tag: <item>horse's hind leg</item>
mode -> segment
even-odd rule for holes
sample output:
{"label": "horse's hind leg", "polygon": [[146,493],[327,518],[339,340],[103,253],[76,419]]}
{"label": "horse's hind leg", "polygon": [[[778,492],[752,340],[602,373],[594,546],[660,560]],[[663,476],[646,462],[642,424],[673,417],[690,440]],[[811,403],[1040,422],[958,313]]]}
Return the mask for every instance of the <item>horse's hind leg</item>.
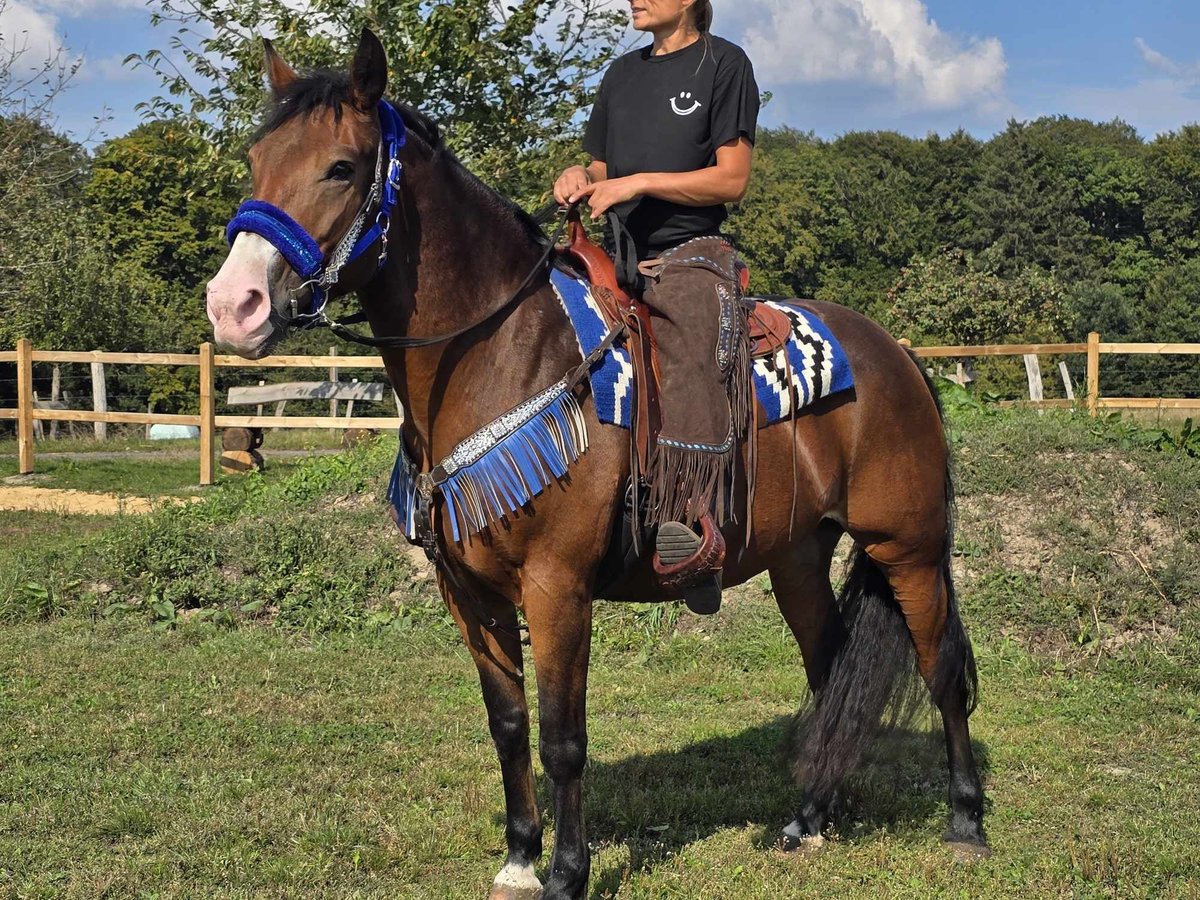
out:
{"label": "horse's hind leg", "polygon": [[[828,521],[821,523],[815,534],[792,549],[784,559],[771,566],[769,572],[776,601],[800,648],[814,704],[821,703],[823,690],[836,657],[847,637],[847,632],[829,576],[834,551],[843,532],[838,524]],[[784,830],[779,843],[784,850],[795,850],[808,841],[819,840],[833,794],[814,791],[811,784],[806,787],[804,797],[794,820]],[[828,748],[811,746],[807,748],[822,754]]]}
{"label": "horse's hind leg", "polygon": [[[986,850],[987,844],[983,826],[984,794],[970,743],[968,716],[973,707],[976,684],[975,666],[972,651],[958,614],[948,559],[936,563],[919,565],[883,564],[883,570],[910,631],[917,653],[919,669],[942,716],[948,756],[951,817],[944,839],[952,844]],[[871,548],[872,555],[886,558],[886,548]]]}

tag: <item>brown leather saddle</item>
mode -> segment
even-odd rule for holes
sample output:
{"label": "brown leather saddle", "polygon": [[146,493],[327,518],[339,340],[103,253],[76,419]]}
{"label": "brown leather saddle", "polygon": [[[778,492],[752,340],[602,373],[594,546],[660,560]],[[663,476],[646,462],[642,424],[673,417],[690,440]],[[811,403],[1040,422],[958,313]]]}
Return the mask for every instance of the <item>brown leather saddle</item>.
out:
{"label": "brown leather saddle", "polygon": [[[577,216],[568,223],[567,243],[560,248],[567,259],[585,272],[609,328],[624,322],[628,332],[628,345],[634,368],[634,392],[632,436],[636,459],[641,471],[647,471],[650,451],[660,431],[662,420],[659,392],[658,346],[655,340],[649,307],[638,297],[631,296],[620,284],[614,262],[605,250],[592,242]],[[720,531],[715,528],[711,515],[705,514],[701,521],[703,542],[694,557],[679,565],[662,565],[655,555],[655,570],[661,585],[673,593],[679,593],[701,572],[720,569],[725,553],[725,543]],[[751,298],[743,298],[741,306],[744,310],[752,357],[764,357],[778,352],[792,334],[792,322],[783,312]],[[747,290],[750,274],[747,267],[739,265],[742,294]]]}
{"label": "brown leather saddle", "polygon": [[[640,300],[632,297],[620,286],[613,260],[604,249],[592,241],[578,219],[573,219],[568,225],[568,241],[562,248],[565,254],[584,270],[610,327],[624,320],[634,331],[633,322],[644,328],[644,333],[652,349],[651,358],[652,365],[658,350],[653,341],[648,310]],[[778,351],[790,337],[793,325],[786,314],[753,298],[743,297],[752,358],[765,357]],[[743,294],[749,288],[750,269],[739,261],[738,268]]]}

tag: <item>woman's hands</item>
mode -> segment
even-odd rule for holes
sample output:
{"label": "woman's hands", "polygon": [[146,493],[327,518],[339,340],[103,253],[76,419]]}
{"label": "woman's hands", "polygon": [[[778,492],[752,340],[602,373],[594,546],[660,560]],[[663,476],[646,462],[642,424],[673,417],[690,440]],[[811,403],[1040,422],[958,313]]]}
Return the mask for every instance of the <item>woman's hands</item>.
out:
{"label": "woman's hands", "polygon": [[576,191],[570,198],[570,202],[587,199],[593,220],[598,220],[613,207],[622,203],[637,199],[645,194],[643,179],[638,175],[608,179],[589,184]]}
{"label": "woman's hands", "polygon": [[591,179],[587,170],[582,166],[572,166],[564,171],[557,180],[554,186],[554,196],[559,206],[565,206],[572,202],[576,193],[590,185]]}
{"label": "woman's hands", "polygon": [[608,179],[606,163],[595,161],[589,167],[575,166],[566,169],[555,182],[554,195],[557,202],[561,205],[587,200],[593,220],[598,220],[615,205],[642,197],[646,192],[646,183],[641,175]]}

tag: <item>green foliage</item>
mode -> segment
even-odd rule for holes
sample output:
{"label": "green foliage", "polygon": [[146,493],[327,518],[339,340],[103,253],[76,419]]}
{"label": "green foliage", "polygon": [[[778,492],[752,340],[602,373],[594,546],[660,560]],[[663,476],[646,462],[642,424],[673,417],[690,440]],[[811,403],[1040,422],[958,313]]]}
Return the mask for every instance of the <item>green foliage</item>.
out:
{"label": "green foliage", "polygon": [[368,25],[385,43],[390,67],[389,96],[416,106],[443,122],[447,142],[481,178],[515,196],[546,192],[549,162],[560,163],[554,150],[576,134],[579,112],[589,104],[598,75],[616,50],[626,16],[597,0],[567,0],[559,4],[522,0],[500,7],[491,0],[454,0],[438,4],[420,0],[350,4],[328,0],[307,4],[302,12],[283,0],[250,0],[232,7],[221,0],[166,0],[153,15],[156,24],[176,29],[174,62],[157,48],[130,58],[160,75],[169,95],[156,98],[146,109],[159,119],[186,120],[211,149],[193,162],[210,173],[214,164],[230,184],[239,182],[245,171],[239,155],[261,111],[264,98],[261,37],[270,37],[284,58],[300,67],[342,67],[347,61],[350,39]]}
{"label": "green foliage", "polygon": [[[11,619],[42,618],[69,604],[81,604],[106,617],[129,615],[145,616],[158,629],[173,629],[185,618],[199,617],[226,626],[239,620],[266,617],[282,625],[318,632],[363,628],[401,629],[433,624],[448,632],[448,617],[437,596],[427,591],[396,593],[411,584],[413,573],[402,557],[402,541],[373,492],[382,491],[396,442],[382,441],[349,452],[306,459],[280,481],[269,481],[257,473],[223,483],[201,502],[163,507],[148,515],[119,519],[111,528],[54,552],[53,558],[19,558],[7,601],[0,580],[0,606]],[[25,584],[47,565],[57,574],[54,584]]]}
{"label": "green foliage", "polygon": [[1194,256],[1200,251],[1200,198],[1195,191],[1200,179],[1200,124],[1191,124],[1177,131],[1161,135],[1149,146],[1146,161],[1148,182],[1145,223],[1150,241],[1158,252],[1169,257]]}
{"label": "green foliage", "polygon": [[1114,441],[1120,449],[1136,448],[1183,455],[1200,458],[1200,429],[1196,428],[1192,418],[1187,418],[1177,430],[1167,427],[1148,427],[1135,421],[1124,418],[1118,411],[1106,415],[1093,427],[1093,434],[1104,435]]}
{"label": "green foliage", "polygon": [[[210,333],[202,298],[204,284],[218,269],[226,251],[223,235],[225,224],[241,193],[196,167],[196,162],[208,155],[203,139],[183,122],[151,122],[98,147],[84,192],[88,218],[99,224],[98,233],[114,257],[116,279],[148,285],[142,289],[152,291],[155,317],[148,322],[156,349],[164,351],[191,351]],[[159,387],[155,400],[172,396]]]}
{"label": "green foliage", "polygon": [[1062,339],[1069,322],[1067,301],[1057,279],[1028,268],[1012,279],[1001,278],[993,272],[980,269],[971,257],[960,251],[951,251],[926,259],[919,257],[901,271],[900,277],[888,295],[889,306],[881,322],[896,334],[908,337],[917,343],[981,344],[1017,341],[1049,341]]}

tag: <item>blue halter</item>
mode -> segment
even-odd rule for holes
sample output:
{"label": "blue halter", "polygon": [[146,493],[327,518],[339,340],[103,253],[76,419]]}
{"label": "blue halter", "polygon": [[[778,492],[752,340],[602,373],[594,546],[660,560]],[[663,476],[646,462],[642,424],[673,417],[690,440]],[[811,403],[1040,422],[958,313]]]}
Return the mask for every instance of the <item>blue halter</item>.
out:
{"label": "blue halter", "polygon": [[[302,314],[297,313],[293,294],[293,323],[306,327],[324,321],[324,311],[329,299],[329,289],[337,283],[342,269],[366,253],[377,242],[381,243],[377,266],[382,268],[387,258],[388,229],[392,212],[397,202],[402,173],[399,154],[406,142],[406,129],[403,119],[394,107],[384,99],[378,106],[381,134],[374,182],[361,209],[346,234],[326,259],[316,241],[290,216],[280,208],[261,200],[250,200],[242,204],[226,229],[226,239],[231,245],[239,233],[248,232],[261,236],[276,248],[312,293],[310,312]],[[373,224],[364,232],[370,209],[377,203],[378,209]]]}

